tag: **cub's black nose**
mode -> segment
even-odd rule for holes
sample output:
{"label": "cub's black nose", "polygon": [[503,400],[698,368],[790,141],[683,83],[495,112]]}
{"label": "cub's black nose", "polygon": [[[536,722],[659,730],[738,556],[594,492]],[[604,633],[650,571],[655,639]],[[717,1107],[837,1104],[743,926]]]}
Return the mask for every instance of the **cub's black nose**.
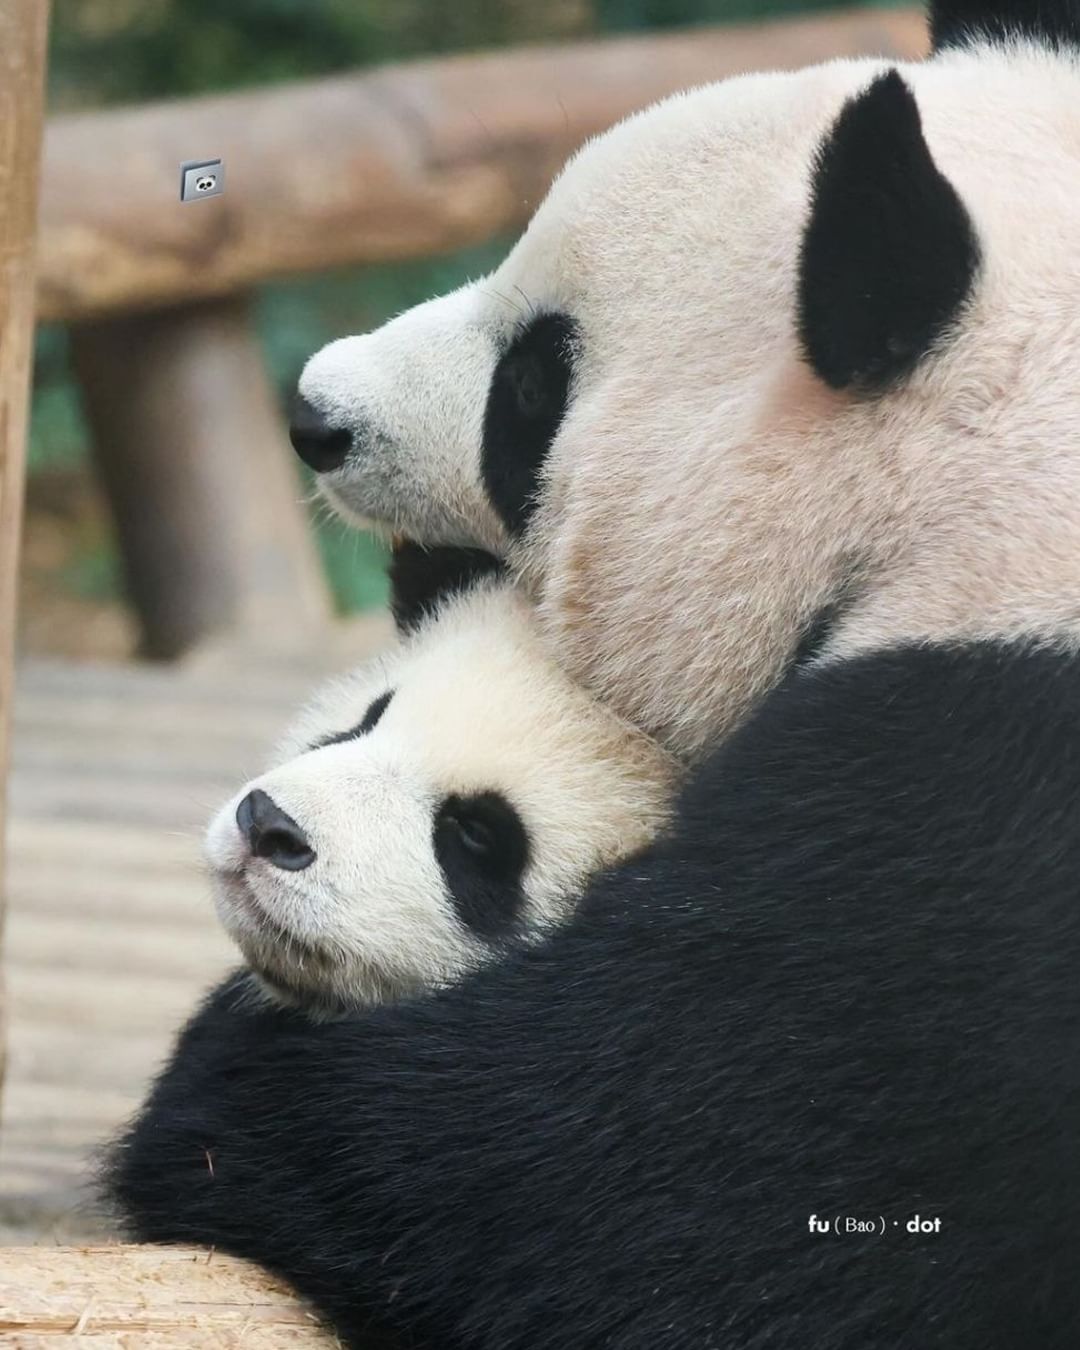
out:
{"label": "cub's black nose", "polygon": [[236,811],[237,826],[247,841],[253,855],[265,859],[281,869],[292,871],[302,870],[315,862],[316,856],[306,835],[296,822],[278,807],[265,791],[255,789],[242,799]]}
{"label": "cub's black nose", "polygon": [[352,442],[351,432],[331,425],[325,416],[298,393],[294,398],[291,411],[290,440],[299,457],[314,471],[320,473],[338,469],[343,464]]}

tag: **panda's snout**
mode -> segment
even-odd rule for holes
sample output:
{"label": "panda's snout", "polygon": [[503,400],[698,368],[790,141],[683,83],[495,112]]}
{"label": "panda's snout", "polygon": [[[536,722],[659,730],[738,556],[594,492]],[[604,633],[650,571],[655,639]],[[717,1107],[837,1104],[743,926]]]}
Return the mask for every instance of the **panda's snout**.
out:
{"label": "panda's snout", "polygon": [[294,397],[291,412],[289,433],[291,442],[296,452],[306,465],[318,473],[328,472],[341,468],[352,445],[352,435],[349,430],[333,424],[327,416],[298,392]]}
{"label": "panda's snout", "polygon": [[236,823],[253,856],[264,859],[280,869],[299,872],[311,865],[317,857],[306,834],[292,818],[279,808],[269,795],[260,789],[254,789],[241,800],[236,811]]}

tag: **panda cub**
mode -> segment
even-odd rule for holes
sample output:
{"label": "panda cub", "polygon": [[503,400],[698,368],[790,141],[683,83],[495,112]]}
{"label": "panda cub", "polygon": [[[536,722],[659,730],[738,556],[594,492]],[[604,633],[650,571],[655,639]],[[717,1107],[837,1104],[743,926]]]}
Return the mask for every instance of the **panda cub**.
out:
{"label": "panda cub", "polygon": [[577,686],[540,645],[529,602],[481,553],[399,547],[392,571],[395,613],[404,638],[401,647],[322,690],[280,744],[273,767],[247,785],[216,814],[205,843],[220,917],[266,989],[283,1001],[330,1014],[448,984],[516,941],[533,939],[568,918],[589,875],[644,846],[664,823],[673,777],[669,755]]}

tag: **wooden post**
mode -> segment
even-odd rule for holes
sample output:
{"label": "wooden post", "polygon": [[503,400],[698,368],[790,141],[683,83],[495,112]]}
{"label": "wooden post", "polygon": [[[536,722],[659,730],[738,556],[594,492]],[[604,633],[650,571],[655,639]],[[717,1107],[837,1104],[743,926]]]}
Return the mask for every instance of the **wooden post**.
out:
{"label": "wooden post", "polygon": [[152,313],[90,322],[72,328],[72,351],[102,477],[114,513],[130,593],[141,619],[146,655],[170,658],[212,634],[228,633],[262,646],[310,641],[330,619],[330,602],[303,506],[301,481],[243,299],[226,299]]}
{"label": "wooden post", "polygon": [[[34,251],[37,210],[48,11],[48,0],[0,0],[0,920],[3,906],[4,807],[12,698],[18,555],[25,470],[25,441],[34,321]],[[0,1018],[0,1083],[4,1068],[3,1026]]]}

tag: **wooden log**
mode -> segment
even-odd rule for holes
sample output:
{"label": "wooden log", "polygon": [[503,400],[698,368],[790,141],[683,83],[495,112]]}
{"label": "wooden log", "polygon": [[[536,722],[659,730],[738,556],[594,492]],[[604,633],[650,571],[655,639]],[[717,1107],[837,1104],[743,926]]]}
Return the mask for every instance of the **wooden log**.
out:
{"label": "wooden log", "polygon": [[337,1340],[320,1329],[312,1312],[284,1286],[254,1266],[206,1250],[119,1245],[87,1248],[40,1247],[4,1248],[0,1259],[0,1341],[14,1350],[50,1350],[67,1342],[84,1350],[166,1350],[296,1350],[334,1347]]}
{"label": "wooden log", "polygon": [[330,601],[301,500],[302,489],[275,396],[267,376],[243,300],[231,299],[153,313],[113,318],[74,326],[71,347],[98,463],[116,523],[130,593],[142,623],[146,655],[172,657],[213,634],[226,632],[262,645],[292,646],[310,641],[330,620]]}
{"label": "wooden log", "polygon": [[[34,318],[34,250],[38,195],[48,4],[43,0],[0,0],[0,277],[0,924],[4,897],[4,822],[10,717],[14,687],[13,662],[16,616],[17,571],[25,470],[25,444]],[[4,1026],[0,1015],[0,1084],[4,1069]]]}
{"label": "wooden log", "polygon": [[[837,56],[878,53],[895,58],[919,57],[927,46],[923,18],[914,12],[865,10],[798,20],[443,59],[268,90],[55,118],[46,135],[38,309],[42,319],[68,320],[225,294],[277,275],[422,256],[462,247],[523,224],[564,161],[584,140],[631,112],[673,91],[747,70],[790,68]],[[217,157],[225,159],[226,188],[221,196],[181,205],[178,166],[187,159]]]}

